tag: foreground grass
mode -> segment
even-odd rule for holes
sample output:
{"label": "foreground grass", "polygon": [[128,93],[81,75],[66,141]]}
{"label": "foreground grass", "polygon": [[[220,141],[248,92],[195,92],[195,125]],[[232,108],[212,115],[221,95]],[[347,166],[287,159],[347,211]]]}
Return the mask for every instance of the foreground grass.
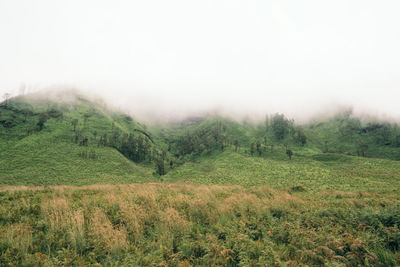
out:
{"label": "foreground grass", "polygon": [[257,187],[149,183],[126,185],[95,185],[80,187],[65,186],[39,187],[8,186],[0,188],[0,266],[86,266],[90,265],[125,266],[267,266],[275,265],[288,266],[306,265],[355,266],[359,265],[390,266],[400,265],[400,198],[398,194],[383,194],[359,191],[332,191],[310,192],[298,185],[287,190],[277,190],[266,187]]}

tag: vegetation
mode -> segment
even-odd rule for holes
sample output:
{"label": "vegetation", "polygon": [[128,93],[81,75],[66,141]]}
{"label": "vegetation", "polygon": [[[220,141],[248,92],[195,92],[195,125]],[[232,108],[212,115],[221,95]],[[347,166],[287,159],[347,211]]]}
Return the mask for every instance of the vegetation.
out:
{"label": "vegetation", "polygon": [[0,266],[204,266],[400,266],[400,161],[400,132],[397,124],[379,121],[363,121],[346,112],[322,121],[315,121],[301,126],[281,114],[267,115],[264,123],[240,122],[218,116],[194,118],[166,125],[143,125],[125,114],[106,109],[104,103],[92,101],[72,92],[61,92],[50,97],[29,95],[12,98],[6,95],[0,109]]}
{"label": "vegetation", "polygon": [[69,187],[65,186],[49,187],[5,187],[1,193],[0,224],[0,264],[63,266],[68,265],[84,266],[97,264],[119,266],[187,266],[192,265],[201,266],[223,265],[227,266],[282,265],[290,266],[305,265],[349,265],[394,266],[399,264],[400,224],[399,194],[389,193],[385,195],[360,191],[351,192],[322,190],[317,194],[310,194],[301,186],[293,187],[286,191],[277,191],[267,187],[245,188],[238,186],[200,186],[184,184],[135,184],[137,185]]}
{"label": "vegetation", "polygon": [[[76,95],[72,95],[74,100],[70,103],[64,103],[38,98],[25,96],[8,100],[8,106],[0,104],[0,178],[0,184],[31,184],[35,185],[52,184],[74,184],[78,185],[98,183],[128,183],[140,181],[147,181],[153,178],[154,168],[151,168],[152,154],[155,150],[146,136],[134,130],[142,127],[125,115],[103,109],[101,105],[89,101]],[[143,162],[140,166],[135,162]],[[66,97],[63,93],[60,97]],[[132,144],[137,146],[132,148]]]}

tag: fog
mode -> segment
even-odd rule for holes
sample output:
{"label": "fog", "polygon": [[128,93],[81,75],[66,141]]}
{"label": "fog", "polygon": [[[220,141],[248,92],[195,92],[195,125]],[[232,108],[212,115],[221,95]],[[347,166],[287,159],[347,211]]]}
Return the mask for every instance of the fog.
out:
{"label": "fog", "polygon": [[282,112],[299,120],[309,119],[317,114],[327,114],[351,105],[355,112],[400,119],[400,28],[400,1],[372,1],[364,0],[342,1],[238,1],[234,0],[218,1],[159,0],[139,1],[72,1],[40,0],[34,1],[0,0],[0,95],[9,92],[16,96],[22,87],[29,91],[36,91],[45,88],[74,87],[104,97],[114,106],[140,117],[161,119],[208,112],[219,112],[224,114],[261,117],[266,113]]}

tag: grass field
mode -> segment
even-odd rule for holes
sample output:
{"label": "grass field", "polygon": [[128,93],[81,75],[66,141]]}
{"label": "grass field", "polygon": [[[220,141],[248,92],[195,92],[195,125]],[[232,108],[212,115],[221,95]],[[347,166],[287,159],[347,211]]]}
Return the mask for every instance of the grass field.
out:
{"label": "grass field", "polygon": [[169,172],[163,179],[170,182],[181,181],[191,183],[214,184],[222,185],[267,186],[281,190],[288,190],[292,187],[301,186],[308,191],[317,192],[323,190],[363,191],[367,192],[400,194],[400,162],[391,160],[363,158],[327,153],[308,156],[295,155],[292,160],[286,159],[284,154],[275,151],[271,157],[254,157],[230,151],[226,151],[205,156],[194,163],[190,162],[181,167]]}
{"label": "grass field", "polygon": [[369,159],[326,153],[309,156],[299,155],[290,160],[281,159],[277,152],[269,157],[252,157],[227,150],[199,158],[197,162],[188,162],[172,170],[162,178],[164,182],[119,185],[57,186],[0,186],[0,247],[1,251],[0,265],[43,266],[83,266],[99,264],[109,266],[313,266],[319,265],[334,266],[400,266],[400,193],[399,162],[382,159]]}
{"label": "grass field", "polygon": [[352,266],[395,266],[400,264],[399,246],[400,242],[400,195],[392,193],[372,193],[357,189],[353,192],[337,190],[322,190],[318,193],[305,191],[302,187],[294,187],[289,191],[276,190],[266,186],[254,187],[207,185],[195,185],[175,183],[147,183],[126,185],[96,185],[80,187],[67,186],[37,187],[10,186],[1,188],[0,197],[1,204],[0,213],[0,266],[86,266],[90,265],[123,266],[295,266],[303,265]]}

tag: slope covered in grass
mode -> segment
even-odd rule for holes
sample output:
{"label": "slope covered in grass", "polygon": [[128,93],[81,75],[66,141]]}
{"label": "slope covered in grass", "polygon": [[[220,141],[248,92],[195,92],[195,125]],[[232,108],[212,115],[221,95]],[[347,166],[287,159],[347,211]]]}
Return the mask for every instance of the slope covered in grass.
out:
{"label": "slope covered in grass", "polygon": [[316,191],[323,190],[342,190],[346,191],[361,190],[371,192],[395,192],[400,193],[400,162],[389,160],[364,158],[327,153],[304,156],[295,152],[292,160],[288,160],[284,153],[282,148],[275,148],[275,151],[262,157],[251,157],[242,153],[238,153],[228,150],[199,158],[197,162],[188,162],[180,167],[173,170],[163,177],[166,181],[182,181],[191,183],[214,184],[225,184],[251,186],[270,186],[274,188],[287,190],[300,185],[306,190]]}
{"label": "slope covered in grass", "polygon": [[[73,184],[77,185],[99,183],[129,183],[149,180],[152,176],[153,167],[145,164],[137,164],[123,156],[115,147],[99,145],[99,140],[105,134],[111,137],[117,130],[119,135],[131,133],[136,129],[143,129],[128,116],[105,109],[102,105],[70,92],[63,92],[50,98],[39,96],[20,97],[8,102],[8,106],[2,105],[0,109],[0,117],[4,124],[0,128],[0,184]],[[42,113],[57,115],[47,118],[41,130],[38,125],[39,119]],[[67,100],[63,101],[57,99],[57,97]],[[71,124],[75,119],[76,125]],[[86,137],[86,143],[82,143]]]}
{"label": "slope covered in grass", "polygon": [[400,129],[398,124],[371,118],[367,119],[362,119],[355,117],[350,111],[337,114],[330,118],[315,121],[306,126],[306,131],[309,143],[317,148],[321,151],[326,151],[351,155],[360,155],[360,145],[364,147],[364,153],[366,157],[385,158],[396,160],[400,160]]}
{"label": "slope covered in grass", "polygon": [[[12,147],[4,150],[0,154],[1,176],[0,183],[5,184],[36,185],[57,184],[68,184],[81,185],[101,183],[129,183],[150,180],[152,169],[136,164],[126,158],[114,149],[106,147],[87,147],[83,148],[69,143],[48,143],[44,142],[40,143],[36,142],[31,143],[19,142]],[[93,153],[97,156],[94,158],[82,158],[81,153]]]}
{"label": "slope covered in grass", "polygon": [[[71,184],[78,185],[96,183],[127,183],[154,180],[158,182],[160,174],[167,181],[183,181],[208,184],[268,185],[281,189],[301,185],[311,190],[318,188],[339,188],[344,191],[346,187],[361,186],[373,190],[379,188],[382,179],[394,177],[399,167],[396,161],[372,159],[378,157],[396,159],[400,152],[400,139],[397,125],[380,122],[364,122],[345,113],[323,121],[300,126],[278,113],[264,122],[237,121],[216,115],[186,119],[175,123],[153,124],[148,128],[125,114],[108,109],[104,102],[85,97],[76,92],[61,91],[16,97],[0,104],[0,184]],[[286,154],[287,150],[294,154],[293,160],[289,160]]]}

